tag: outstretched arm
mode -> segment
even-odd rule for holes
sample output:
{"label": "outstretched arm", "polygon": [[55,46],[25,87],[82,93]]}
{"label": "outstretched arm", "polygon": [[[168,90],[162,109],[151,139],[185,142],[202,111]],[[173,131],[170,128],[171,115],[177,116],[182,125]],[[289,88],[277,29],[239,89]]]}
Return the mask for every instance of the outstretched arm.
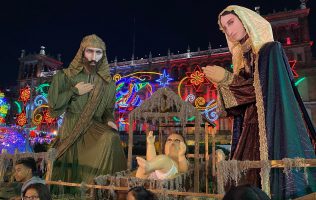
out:
{"label": "outstretched arm", "polygon": [[154,143],[155,143],[155,136],[153,136],[153,131],[150,131],[148,134],[146,141],[147,140],[146,156],[146,160],[149,161],[156,157],[156,151]]}
{"label": "outstretched arm", "polygon": [[206,77],[212,82],[217,85],[218,101],[217,99],[218,112],[223,112],[227,114],[235,115],[233,113],[237,112],[241,105],[249,104],[250,103],[255,103],[256,99],[255,93],[253,85],[253,78],[245,79],[238,75],[233,74],[221,67],[217,66],[208,66],[202,69]]}

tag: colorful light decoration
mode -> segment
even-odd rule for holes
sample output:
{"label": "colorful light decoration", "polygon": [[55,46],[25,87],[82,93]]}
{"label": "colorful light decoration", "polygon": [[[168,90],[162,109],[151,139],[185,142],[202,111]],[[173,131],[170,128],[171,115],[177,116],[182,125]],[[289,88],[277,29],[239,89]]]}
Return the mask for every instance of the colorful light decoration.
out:
{"label": "colorful light decoration", "polygon": [[18,101],[14,101],[14,102],[17,107],[17,111],[19,115],[22,111],[22,109],[20,103]]}
{"label": "colorful light decoration", "polygon": [[22,101],[25,106],[26,102],[30,100],[30,94],[31,90],[29,86],[25,86],[27,87],[20,89],[20,94],[19,101]]}
{"label": "colorful light decoration", "polygon": [[[47,92],[44,91],[44,88],[49,88],[50,84],[48,83],[44,83],[40,85],[36,88],[36,92],[40,93],[41,94],[46,98],[47,96]],[[47,90],[48,92],[48,89]]]}
{"label": "colorful light decoration", "polygon": [[291,69],[292,72],[294,77],[296,78],[299,77],[299,76],[295,69],[294,69],[297,62],[296,60],[293,60],[289,61],[289,62]]}
{"label": "colorful light decoration", "polygon": [[215,100],[211,100],[207,105],[205,110],[202,113],[202,115],[206,117],[207,120],[209,120],[209,122],[213,122],[217,120],[219,116],[218,115],[216,112],[217,105]]}
{"label": "colorful light decoration", "polygon": [[51,125],[55,123],[56,122],[56,118],[52,118],[49,113],[48,109],[47,108],[44,112],[44,123],[45,123],[50,126]]}
{"label": "colorful light decoration", "polygon": [[[196,117],[194,116],[190,117],[186,120],[189,122],[193,121],[193,119],[194,121]],[[174,116],[173,119],[174,121],[179,122],[180,122],[180,119],[179,118]]]}
{"label": "colorful light decoration", "polygon": [[0,92],[0,125],[4,125],[5,123],[5,119],[9,109],[10,109],[10,104],[7,103],[7,99],[5,97],[4,93]]}
{"label": "colorful light decoration", "polygon": [[205,77],[205,75],[199,65],[197,65],[194,70],[193,72],[186,72],[187,78],[188,76],[188,81],[186,85],[188,86],[193,85],[196,91],[199,91],[200,89],[200,88],[203,84],[208,85],[210,84],[209,80]]}
{"label": "colorful light decoration", "polygon": [[19,114],[17,116],[17,125],[20,125],[18,126],[23,127],[27,122],[26,113],[24,110]]}
{"label": "colorful light decoration", "polygon": [[194,72],[187,72],[186,74],[187,76],[183,78],[183,79],[179,81],[178,90],[178,95],[183,99],[193,104],[197,109],[201,111],[201,114],[207,118],[210,122],[213,122],[218,119],[218,117],[215,111],[216,106],[216,102],[215,100],[211,100],[211,101],[207,103],[204,97],[197,97],[193,94],[189,94],[185,97],[183,97],[181,92],[181,88],[184,82],[186,86],[192,86],[195,88],[196,92],[200,91],[202,85],[209,85],[211,84],[205,76],[205,75],[198,64],[193,71]]}
{"label": "colorful light decoration", "polygon": [[169,85],[169,81],[172,81],[173,79],[168,77],[170,76],[167,74],[165,69],[164,68],[163,73],[158,80],[156,80],[157,83],[158,81],[161,87],[167,87],[165,86]]}
{"label": "colorful light decoration", "polygon": [[4,149],[9,153],[13,155],[16,149],[20,152],[22,152],[31,151],[26,138],[27,138],[27,134],[24,129],[22,129],[19,127],[11,126],[13,127],[7,127],[5,126],[0,128],[0,152]]}
{"label": "colorful light decoration", "polygon": [[142,104],[143,100],[152,94],[154,85],[150,82],[154,81],[152,76],[158,75],[161,77],[166,76],[164,77],[170,76],[165,73],[165,75],[155,72],[135,72],[122,77],[120,74],[115,74],[112,79],[116,81],[116,108],[118,109],[119,119],[118,117],[119,130],[125,130],[126,125],[128,125],[127,118],[127,113]]}
{"label": "colorful light decoration", "polygon": [[303,81],[307,78],[306,77],[302,77],[300,78],[295,82],[295,86],[297,86]]}

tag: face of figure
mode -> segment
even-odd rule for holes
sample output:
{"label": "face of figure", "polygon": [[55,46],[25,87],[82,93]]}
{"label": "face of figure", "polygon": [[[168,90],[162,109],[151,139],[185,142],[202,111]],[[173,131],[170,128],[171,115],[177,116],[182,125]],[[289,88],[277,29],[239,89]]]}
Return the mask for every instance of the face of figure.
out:
{"label": "face of figure", "polygon": [[16,181],[20,182],[24,182],[30,179],[31,177],[32,179],[32,169],[31,169],[27,167],[22,164],[17,164],[15,167],[14,178],[15,176]]}
{"label": "face of figure", "polygon": [[228,39],[232,42],[237,42],[243,39],[246,35],[247,34],[245,29],[242,23],[238,17],[234,14],[229,14],[221,16],[220,21],[224,31],[228,37]]}
{"label": "face of figure", "polygon": [[102,49],[98,48],[89,47],[85,48],[84,52],[84,56],[86,60],[89,64],[91,66],[96,66],[97,64],[101,59],[103,55],[103,53]]}
{"label": "face of figure", "polygon": [[178,157],[178,154],[180,146],[180,142],[184,142],[182,136],[178,134],[171,134],[167,139],[166,143],[165,144],[165,154],[172,157]]}
{"label": "face of figure", "polygon": [[23,196],[23,200],[39,200],[40,198],[39,199],[39,195],[36,190],[37,189],[31,188],[29,189],[25,192],[24,198]]}

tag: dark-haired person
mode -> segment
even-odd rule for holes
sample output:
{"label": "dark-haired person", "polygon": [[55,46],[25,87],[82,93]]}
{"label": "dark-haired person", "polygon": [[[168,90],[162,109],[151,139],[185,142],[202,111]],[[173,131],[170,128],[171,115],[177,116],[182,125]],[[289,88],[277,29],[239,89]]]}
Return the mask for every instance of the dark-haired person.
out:
{"label": "dark-haired person", "polygon": [[49,191],[47,186],[43,184],[39,183],[36,183],[28,185],[23,194],[22,200],[50,200],[52,199]]}
{"label": "dark-haired person", "polygon": [[33,157],[28,157],[26,158],[22,158],[17,161],[14,168],[15,168],[14,176],[16,181],[22,183],[23,183],[21,190],[21,194],[23,194],[23,193],[27,187],[31,184],[38,183],[45,184],[45,181],[40,178],[37,175],[37,171],[36,162]]}
{"label": "dark-haired person", "polygon": [[264,192],[258,188],[250,185],[242,185],[235,187],[231,187],[230,189],[225,195],[223,199],[224,200],[270,200],[269,196]]}
{"label": "dark-haired person", "polygon": [[[231,154],[231,159],[242,160],[280,160],[284,158],[299,158],[315,159],[316,132],[314,128],[295,85],[294,78],[285,53],[280,43],[274,41],[271,25],[267,20],[252,10],[238,6],[229,6],[219,14],[218,21],[220,28],[225,33],[229,49],[232,55],[233,73],[230,72],[219,66],[208,66],[203,69],[207,78],[217,85],[218,97],[217,101],[219,114],[233,117],[234,121]],[[270,175],[266,169],[259,174],[260,170],[253,169],[248,171],[239,183],[255,185],[269,194],[271,190],[272,199],[287,199],[302,196],[316,190],[316,176],[315,169],[307,169],[308,180],[305,180],[304,174],[299,171],[292,172],[289,176],[285,176],[280,169],[272,169]]]}
{"label": "dark-haired person", "polygon": [[12,183],[5,187],[4,186],[0,188],[0,199],[2,198],[6,199],[7,198],[14,200],[12,199],[19,199],[21,198],[23,193],[27,187],[31,184],[37,183],[46,184],[44,183],[46,182],[37,176],[37,172],[36,161],[31,157],[25,157],[27,158],[22,158],[16,161],[14,168],[14,177],[16,182]]}
{"label": "dark-haired person", "polygon": [[143,187],[142,186],[138,186],[130,189],[127,194],[126,200],[155,200],[157,199],[155,195],[154,194]]}

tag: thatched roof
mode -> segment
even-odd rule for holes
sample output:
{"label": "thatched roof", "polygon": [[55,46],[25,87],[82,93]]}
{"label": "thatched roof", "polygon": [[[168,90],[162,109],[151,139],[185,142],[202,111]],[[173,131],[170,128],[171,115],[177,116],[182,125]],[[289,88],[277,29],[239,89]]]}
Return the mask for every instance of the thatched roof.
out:
{"label": "thatched roof", "polygon": [[136,120],[142,120],[146,121],[150,119],[150,120],[157,121],[162,119],[163,117],[165,121],[169,121],[170,117],[176,117],[180,118],[180,122],[182,123],[186,122],[189,117],[195,116],[197,121],[201,122],[201,114],[192,104],[181,99],[182,98],[169,88],[161,88],[155,92],[151,97],[143,102],[142,105],[136,108],[130,112],[129,117],[130,122]]}

